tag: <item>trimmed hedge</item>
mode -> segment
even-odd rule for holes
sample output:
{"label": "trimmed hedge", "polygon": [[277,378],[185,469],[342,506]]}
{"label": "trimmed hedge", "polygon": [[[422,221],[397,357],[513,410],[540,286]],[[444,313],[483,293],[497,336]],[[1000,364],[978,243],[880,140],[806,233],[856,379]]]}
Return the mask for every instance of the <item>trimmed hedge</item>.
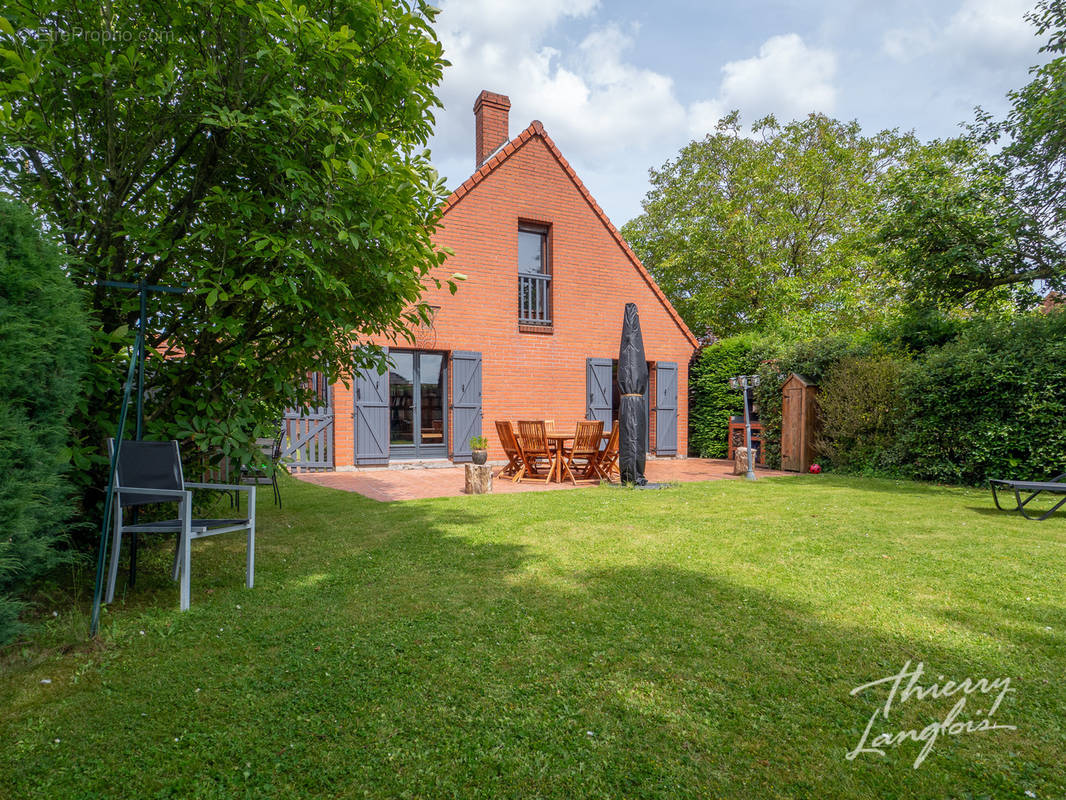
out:
{"label": "trimmed hedge", "polygon": [[72,516],[73,506],[64,475],[69,457],[68,419],[74,407],[87,360],[88,330],[80,296],[62,270],[62,260],[55,245],[43,238],[33,215],[24,207],[0,197],[0,515],[4,528],[0,543],[0,645],[9,641],[24,627],[19,619],[29,593],[45,573],[73,557],[63,546],[66,536],[66,521]]}
{"label": "trimmed hedge", "polygon": [[817,444],[820,459],[840,468],[867,474],[898,472],[899,457],[897,441],[904,410],[900,376],[908,363],[903,359],[884,355],[865,358],[847,357],[833,364],[827,371],[821,384],[818,398],[823,428]]}
{"label": "trimmed hedge", "polygon": [[737,337],[717,342],[702,349],[691,367],[689,376],[691,397],[689,440],[689,449],[701,458],[726,458],[728,451],[728,431],[729,417],[743,413],[743,397],[741,392],[731,389],[727,381],[734,376],[753,373],[758,365],[758,346],[753,338]]}

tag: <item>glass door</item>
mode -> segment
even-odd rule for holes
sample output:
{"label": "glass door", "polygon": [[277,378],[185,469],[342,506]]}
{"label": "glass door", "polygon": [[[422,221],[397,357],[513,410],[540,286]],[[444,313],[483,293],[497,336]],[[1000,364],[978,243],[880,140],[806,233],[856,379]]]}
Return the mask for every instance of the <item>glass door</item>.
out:
{"label": "glass door", "polygon": [[395,365],[390,372],[390,458],[447,457],[446,377],[446,362],[443,353],[393,350],[389,352]]}

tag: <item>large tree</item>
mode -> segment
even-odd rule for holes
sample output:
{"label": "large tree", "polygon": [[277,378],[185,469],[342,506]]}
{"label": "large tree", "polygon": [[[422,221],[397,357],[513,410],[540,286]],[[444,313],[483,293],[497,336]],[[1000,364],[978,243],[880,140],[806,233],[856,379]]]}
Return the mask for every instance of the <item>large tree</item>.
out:
{"label": "large tree", "polygon": [[931,143],[911,153],[906,163],[890,171],[884,184],[883,201],[876,216],[878,260],[898,281],[898,290],[907,303],[916,307],[967,308],[986,311],[1031,307],[1040,295],[1034,289],[1034,280],[1055,277],[1055,246],[1037,217],[1027,211],[1007,171],[1002,168],[1002,157],[993,156],[977,137],[968,135]]}
{"label": "large tree", "polygon": [[772,116],[754,123],[749,136],[743,133],[736,111],[719,124],[716,131],[682,149],[677,159],[650,173],[652,187],[643,203],[644,213],[623,226],[623,233],[693,330],[723,336],[745,331],[788,328],[800,333],[857,327],[884,313],[884,303],[876,296],[868,219],[877,199],[877,183],[887,168],[916,143],[911,136],[890,132],[864,137],[857,122],[843,123],[819,114],[781,126]]}
{"label": "large tree", "polygon": [[444,259],[431,241],[443,189],[426,153],[444,60],[431,26],[435,11],[421,0],[231,0],[169,0],[87,3],[72,0],[9,0],[0,14],[0,176],[5,188],[39,210],[65,245],[70,276],[89,291],[96,324],[96,369],[82,406],[82,454],[98,450],[117,417],[117,390],[138,310],[135,294],[100,285],[108,278],[188,287],[185,295],[152,297],[148,330],[150,351],[182,356],[149,361],[148,429],[188,439],[198,447],[234,450],[253,439],[284,406],[297,400],[301,375],[314,368],[338,376],[381,356],[357,345],[359,334],[403,331],[430,270]]}

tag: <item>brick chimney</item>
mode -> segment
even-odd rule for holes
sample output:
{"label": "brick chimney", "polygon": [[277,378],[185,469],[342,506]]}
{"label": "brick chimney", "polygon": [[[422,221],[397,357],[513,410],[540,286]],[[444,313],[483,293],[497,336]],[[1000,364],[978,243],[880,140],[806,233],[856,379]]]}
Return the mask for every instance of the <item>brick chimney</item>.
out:
{"label": "brick chimney", "polygon": [[475,140],[476,150],[476,168],[481,167],[495,151],[509,140],[508,118],[510,102],[507,96],[483,90],[476,99],[473,109],[476,122]]}

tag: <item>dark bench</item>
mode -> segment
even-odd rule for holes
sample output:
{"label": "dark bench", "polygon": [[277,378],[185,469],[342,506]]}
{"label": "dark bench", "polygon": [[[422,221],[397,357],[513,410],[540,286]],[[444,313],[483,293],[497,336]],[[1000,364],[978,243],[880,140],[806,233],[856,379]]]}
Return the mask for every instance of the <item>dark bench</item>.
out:
{"label": "dark bench", "polygon": [[[1040,521],[1045,520],[1066,503],[1066,496],[1049,510],[1041,516],[1031,516],[1026,512],[1025,507],[1028,503],[1042,493],[1066,495],[1066,472],[1047,482],[993,479],[989,481],[992,489],[995,504],[998,509],[1008,511],[1018,511],[1027,519]],[[997,486],[1002,490],[1013,491],[1017,507],[1006,509],[1002,507],[998,499]],[[1023,492],[1028,494],[1023,501],[1021,496]]]}

